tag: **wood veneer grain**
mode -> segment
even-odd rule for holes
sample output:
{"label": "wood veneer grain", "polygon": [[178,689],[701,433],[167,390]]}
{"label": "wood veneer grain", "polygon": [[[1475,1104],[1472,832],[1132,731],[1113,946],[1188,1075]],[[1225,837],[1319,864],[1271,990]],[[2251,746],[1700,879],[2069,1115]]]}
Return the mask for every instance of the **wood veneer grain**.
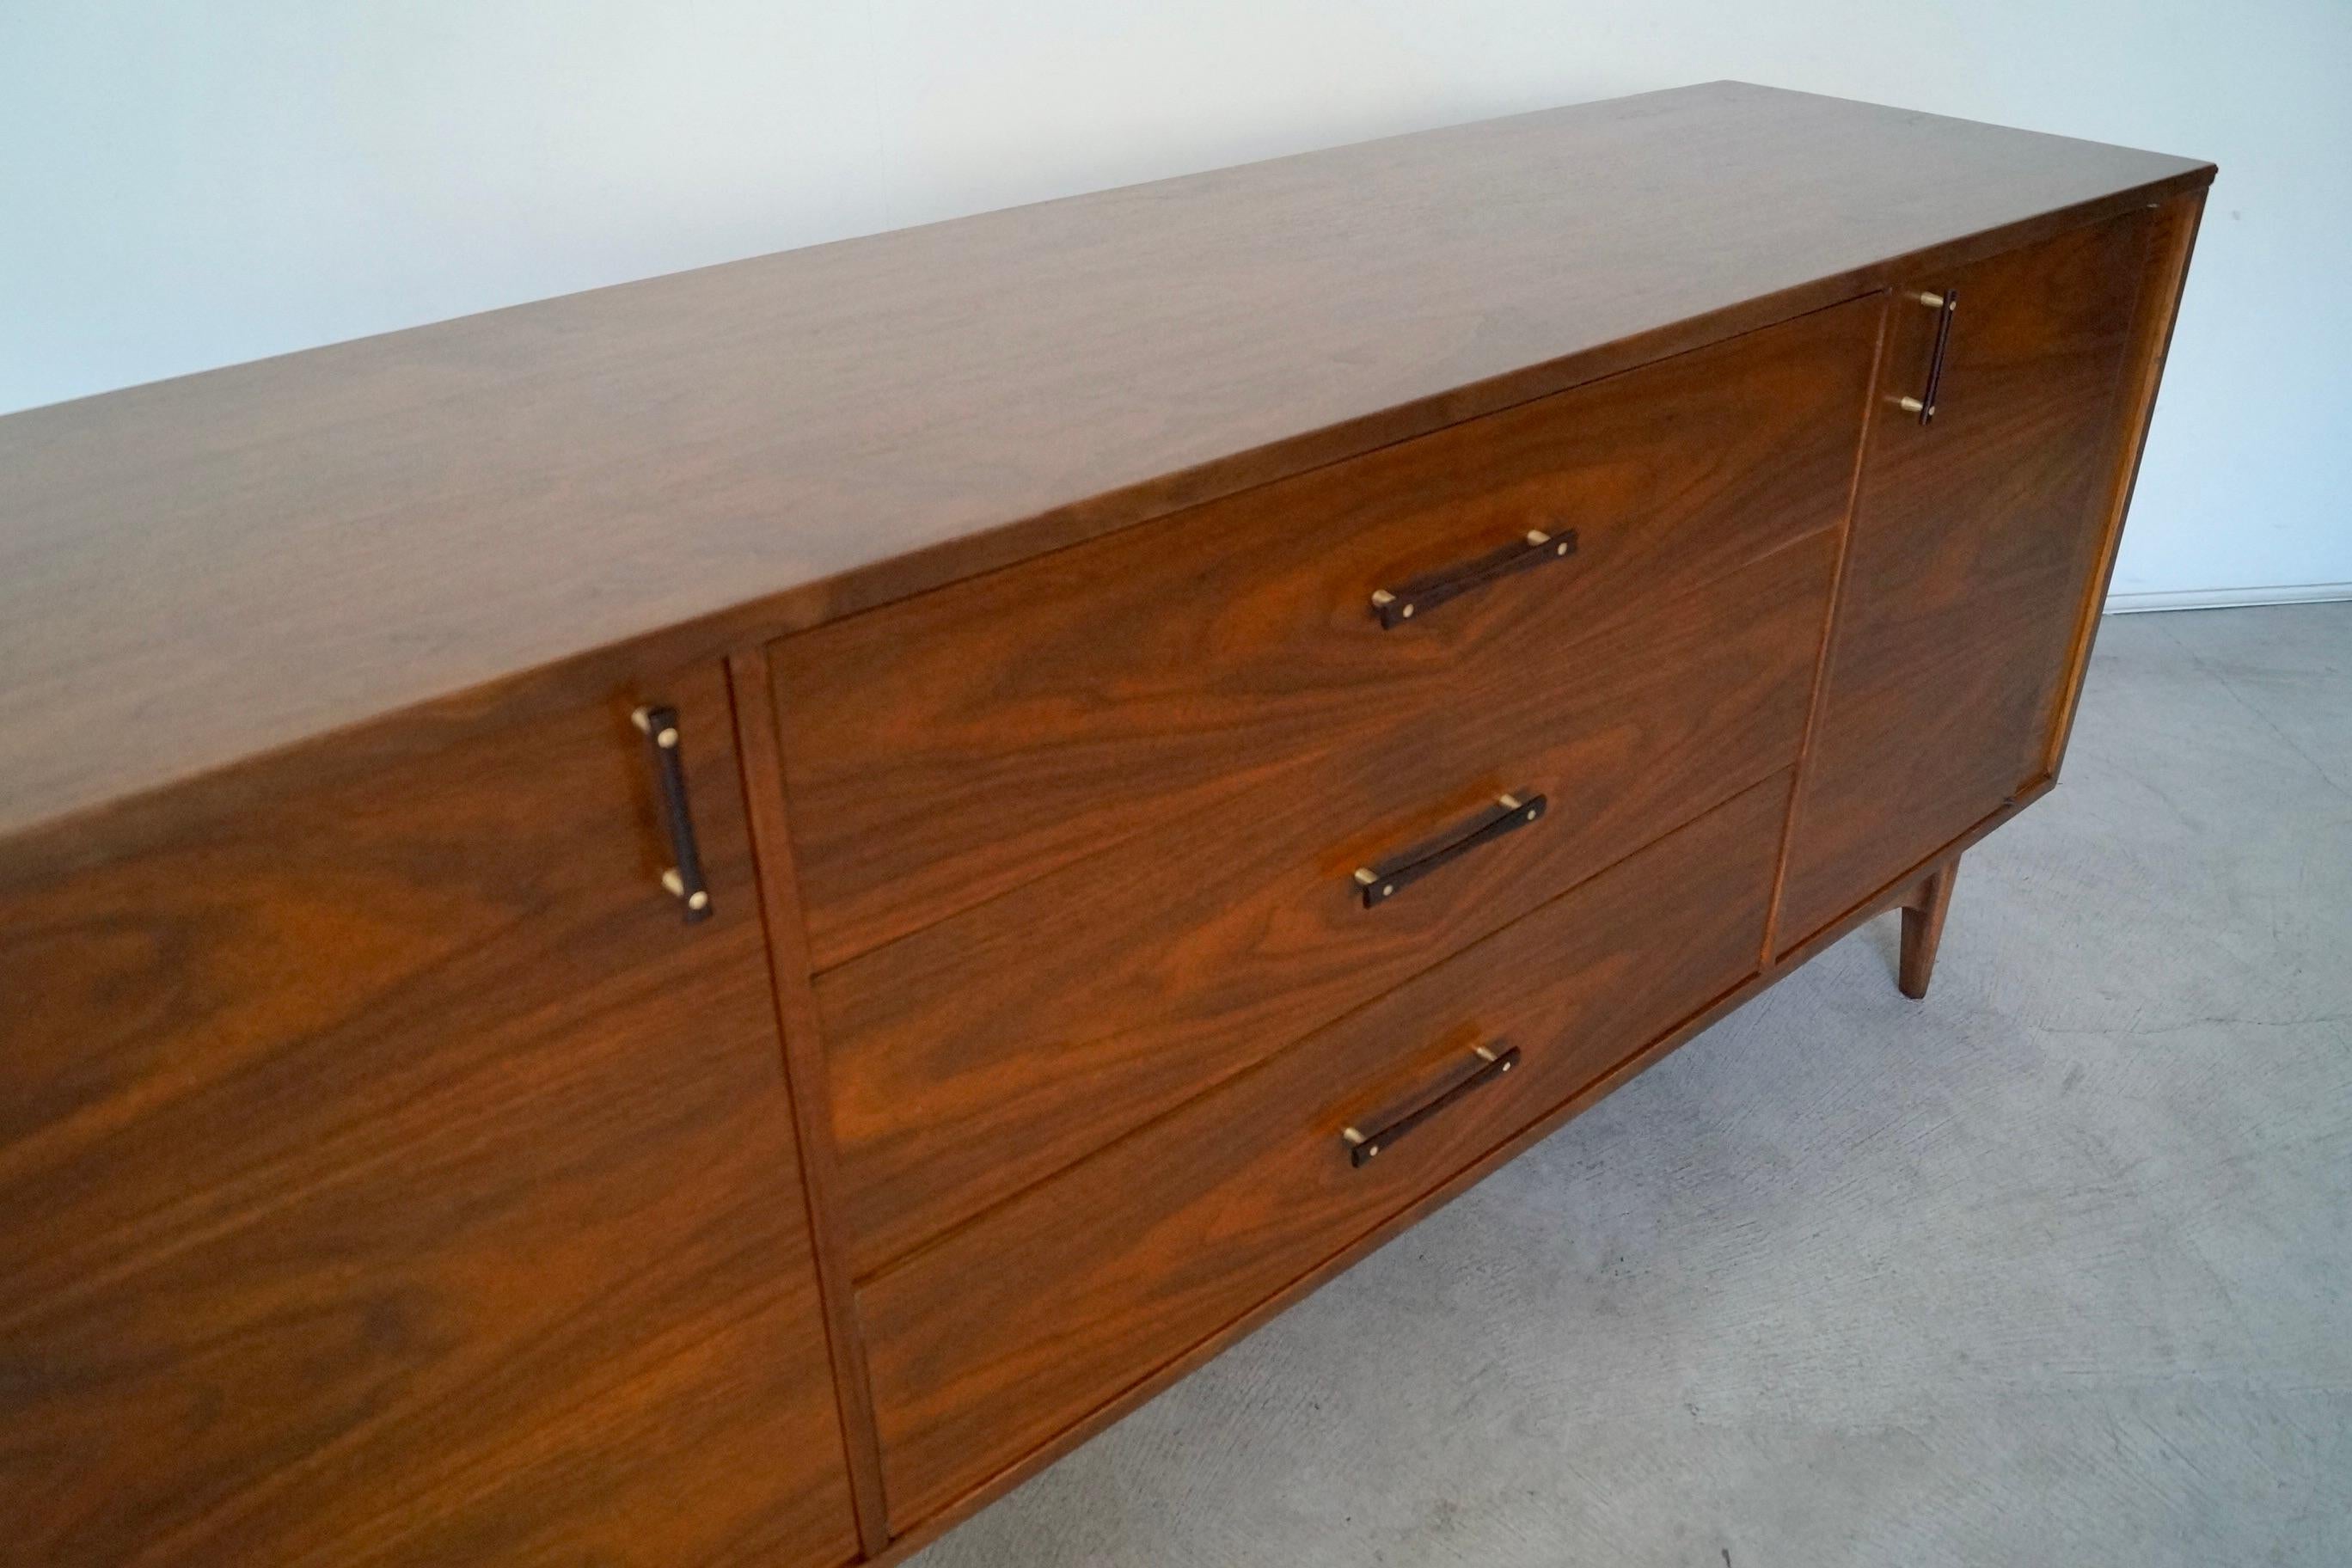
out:
{"label": "wood veneer grain", "polygon": [[[1907,904],[1904,987],[1921,990],[1959,852],[2049,788],[2063,750],[2210,166],[1723,83],[1341,150],[631,286],[0,420],[0,987],[37,1004],[0,1013],[0,1200],[37,1220],[0,1226],[0,1493],[15,1549],[76,1559],[892,1561],[1878,910]],[[1413,630],[1319,643],[1372,583],[1439,565],[1563,502],[1593,502],[1576,576],[1500,580]],[[627,703],[680,700],[719,915],[677,926]],[[1373,914],[1350,908],[1346,872],[1508,787],[1549,795],[1548,837],[1498,840]],[[1539,1036],[1507,1097],[1452,1104],[1367,1181],[1327,1184],[1339,1119],[1384,1120],[1441,1090],[1471,1039]],[[1933,437],[1886,411],[1925,366],[1906,291],[1958,283],[1969,299]],[[954,796],[991,769],[1020,810]]]}
{"label": "wood veneer grain", "polygon": [[1852,296],[1920,253],[1973,254],[2210,180],[2209,164],[1731,82],[1407,136],[629,284],[0,418],[0,856],[58,866],[168,834],[184,816],[249,800],[254,769],[278,788],[556,707],[667,661],[714,655],[760,631],[812,624]]}
{"label": "wood veneer grain", "polygon": [[2112,431],[2111,475],[2104,500],[2106,509],[2092,590],[2083,597],[2074,643],[2063,687],[2062,710],[2050,733],[2047,770],[2054,779],[2062,766],[2119,549],[2126,516],[2132,499],[2206,199],[2202,189],[2170,197],[2156,209],[2147,251],[2149,274],[2140,291],[2123,410]]}
{"label": "wood veneer grain", "polygon": [[[1878,306],[1853,301],[1730,341],[782,640],[773,650],[793,828],[814,963],[824,971],[1118,844],[1158,832],[1316,753],[1429,751],[1452,710],[1514,701],[1525,689],[1580,682],[1580,644],[1660,613],[1659,606],[1799,537],[1840,522],[1864,411]],[[1387,630],[1371,613],[1371,593],[1518,543],[1534,530],[1574,552],[1496,581]]]}
{"label": "wood veneer grain", "polygon": [[[2145,209],[1948,272],[1916,275],[1897,293],[1834,625],[1817,728],[1801,791],[1777,936],[1789,945],[1821,928],[1893,871],[1932,851],[2047,771],[2050,737],[2067,693],[2073,648],[2098,568],[2115,477],[2113,446],[2152,219]],[[1924,425],[1894,400],[1925,391],[1937,314],[1911,295],[1951,290],[1958,300],[1935,421]]]}
{"label": "wood veneer grain", "polygon": [[163,852],[0,900],[0,994],[7,996],[0,1107],[0,1560],[39,1563],[528,1561],[842,1563],[855,1551],[724,682],[706,667],[641,695],[676,704],[714,914],[689,927],[656,879],[666,861],[640,741],[623,698],[278,807]]}
{"label": "wood veneer grain", "polygon": [[[841,1211],[856,1274],[868,1276],[924,1240],[1254,1062],[1794,760],[1834,552],[1833,533],[1818,529],[1747,567],[1640,610],[1578,647],[1575,663],[1538,658],[1513,689],[1465,691],[1464,702],[1376,744],[1299,766],[1218,809],[1195,815],[818,977],[844,1181]],[[1374,910],[1364,910],[1350,871],[1460,820],[1509,789],[1547,795],[1547,817],[1472,854]]]}
{"label": "wood veneer grain", "polygon": [[[1286,1051],[1275,1060],[1006,1206],[860,1294],[871,1326],[877,1412],[894,1521],[918,1519],[1176,1356],[1576,1093],[1654,1036],[1754,973],[1789,784],[1771,779]],[[1496,1078],[1367,1163],[1352,1165],[1341,1131],[1428,1098],[1462,1073],[1475,1046],[1507,1044],[1522,1050],[1517,1073]]]}

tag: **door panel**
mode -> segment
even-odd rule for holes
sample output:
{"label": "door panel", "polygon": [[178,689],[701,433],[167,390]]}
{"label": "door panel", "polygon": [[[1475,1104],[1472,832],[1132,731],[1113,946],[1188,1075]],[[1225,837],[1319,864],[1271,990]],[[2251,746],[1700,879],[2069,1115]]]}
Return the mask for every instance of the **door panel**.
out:
{"label": "door panel", "polygon": [[268,808],[61,883],[0,891],[0,1561],[61,1563],[842,1563],[855,1548],[723,679],[711,668],[670,685],[712,908],[693,926],[657,879],[668,862],[649,757],[622,703],[559,716]]}
{"label": "door panel", "polygon": [[[1975,824],[2043,774],[2085,595],[2094,591],[2126,368],[2150,223],[2143,212],[2087,227],[1937,276],[1907,279],[1888,307],[1894,315],[1864,460],[1812,747],[1803,778],[1777,940],[1786,952]],[[1919,300],[1921,291],[1948,293],[1956,302],[1929,424],[1895,401],[1927,395],[1940,310]]]}

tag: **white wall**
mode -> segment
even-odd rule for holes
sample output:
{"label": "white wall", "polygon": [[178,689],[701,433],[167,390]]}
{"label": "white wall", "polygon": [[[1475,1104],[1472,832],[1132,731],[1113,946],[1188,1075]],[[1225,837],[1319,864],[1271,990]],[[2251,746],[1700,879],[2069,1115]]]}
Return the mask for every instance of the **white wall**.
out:
{"label": "white wall", "polygon": [[1105,0],[1033,0],[1024,6],[913,0],[832,5],[708,0],[0,0],[0,409],[19,407],[607,282],[1020,202],[1473,118],[1728,76],[2208,157],[2221,163],[2116,587],[2121,595],[2352,583],[2352,4],[2345,0],[1202,0],[1149,7]]}

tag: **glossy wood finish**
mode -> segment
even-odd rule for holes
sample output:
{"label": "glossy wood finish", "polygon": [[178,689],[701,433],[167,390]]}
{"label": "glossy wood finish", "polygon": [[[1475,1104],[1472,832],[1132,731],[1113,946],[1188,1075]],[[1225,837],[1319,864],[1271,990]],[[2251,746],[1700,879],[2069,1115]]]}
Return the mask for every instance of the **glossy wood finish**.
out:
{"label": "glossy wood finish", "polygon": [[[1237,1071],[1794,760],[1837,541],[1820,530],[1714,583],[1654,604],[1562,653],[1535,658],[1513,689],[1467,690],[1455,710],[1427,713],[1379,743],[1287,769],[1255,790],[817,978],[844,1172],[843,1212],[856,1273],[863,1277],[929,1236]],[[1546,818],[1466,857],[1374,910],[1364,910],[1351,870],[1442,831],[1512,790],[1548,797]]]}
{"label": "glossy wood finish", "polygon": [[690,928],[656,879],[667,858],[627,695],[326,794],[297,797],[202,837],[58,885],[0,886],[0,994],[9,998],[0,1111],[0,1558],[30,1563],[845,1562],[855,1553],[725,689],[707,667],[636,695],[675,702],[715,913]]}
{"label": "glossy wood finish", "polygon": [[[713,269],[0,420],[0,1556],[79,1562],[895,1562],[1867,918],[1905,910],[1904,989],[1924,991],[1960,853],[2053,785],[2210,166],[1726,84],[1412,137]],[[632,704],[676,701],[716,915],[681,925]],[[1368,596],[1510,547],[1531,528],[1577,531],[1578,547],[1381,630]],[[1475,820],[1508,790],[1546,813],[1366,909],[1350,872]],[[1924,287],[1963,290],[1934,426],[1895,411],[1926,384]],[[1341,1134],[1414,1123],[1372,1159]]]}
{"label": "glossy wood finish", "polygon": [[1896,870],[1945,843],[2046,772],[2053,728],[2068,698],[2072,648],[2103,552],[2114,440],[2152,221],[2145,210],[1972,265],[1908,279],[1916,290],[1956,290],[1958,301],[1935,423],[1924,426],[1892,401],[1923,388],[1937,312],[1899,290],[1864,469],[1818,721],[1803,781],[1777,932],[1790,946],[1856,904]]}
{"label": "glossy wood finish", "polygon": [[[1788,781],[1783,773],[1324,1031],[1270,1063],[1001,1210],[863,1291],[893,1521],[917,1519],[1247,1310],[1753,973]],[[1461,1074],[1473,1047],[1500,1041],[1521,1047],[1523,1068],[1464,1099],[1372,1163],[1352,1165],[1341,1131],[1419,1101]]]}
{"label": "glossy wood finish", "polygon": [[[1662,613],[1659,607],[1797,537],[1838,524],[1864,410],[1876,302],[1857,301],[986,576],[782,641],[775,655],[796,855],[815,965],[824,970],[1118,844],[1144,837],[1326,754],[1343,775],[1365,771],[1363,758],[1427,750],[1460,708],[1507,713],[1583,663],[1582,641]],[[1371,593],[1520,541],[1530,529],[1574,540],[1574,552],[1540,571],[1502,578],[1389,630],[1372,615]],[[1218,875],[1223,857],[1213,845],[1194,875]],[[1334,829],[1375,826],[1333,810]],[[1123,879],[1099,897],[1125,900]]]}
{"label": "glossy wood finish", "polygon": [[1426,132],[708,268],[112,394],[0,419],[8,529],[0,531],[0,837],[82,813],[92,818],[41,849],[56,864],[152,838],[156,818],[251,798],[241,778],[135,805],[127,797],[237,764],[280,788],[587,697],[634,673],[894,598],[1854,295],[1922,251],[1974,254],[2211,179],[2210,164],[1728,82]]}
{"label": "glossy wood finish", "polygon": [[[1584,638],[1842,515],[1837,482],[1858,434],[1874,306],[1857,302],[1326,469],[787,640],[776,650],[795,837],[815,962],[822,970],[1236,792],[1308,755],[1394,740],[1443,709],[1510,698]],[[1575,538],[1574,553],[1541,574],[1505,578],[1389,631],[1370,612],[1372,591],[1519,540],[1531,528]]]}

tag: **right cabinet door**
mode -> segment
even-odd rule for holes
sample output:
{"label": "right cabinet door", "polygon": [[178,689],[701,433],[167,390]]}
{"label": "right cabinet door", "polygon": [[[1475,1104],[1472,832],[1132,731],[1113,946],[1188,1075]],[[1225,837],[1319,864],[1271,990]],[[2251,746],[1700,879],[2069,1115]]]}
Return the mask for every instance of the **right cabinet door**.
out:
{"label": "right cabinet door", "polygon": [[1776,937],[1780,952],[1793,948],[1953,840],[2045,773],[2112,513],[2126,378],[2151,226],[2145,211],[2094,225],[1943,273],[1906,279],[1895,296],[1811,744],[1801,785]]}

